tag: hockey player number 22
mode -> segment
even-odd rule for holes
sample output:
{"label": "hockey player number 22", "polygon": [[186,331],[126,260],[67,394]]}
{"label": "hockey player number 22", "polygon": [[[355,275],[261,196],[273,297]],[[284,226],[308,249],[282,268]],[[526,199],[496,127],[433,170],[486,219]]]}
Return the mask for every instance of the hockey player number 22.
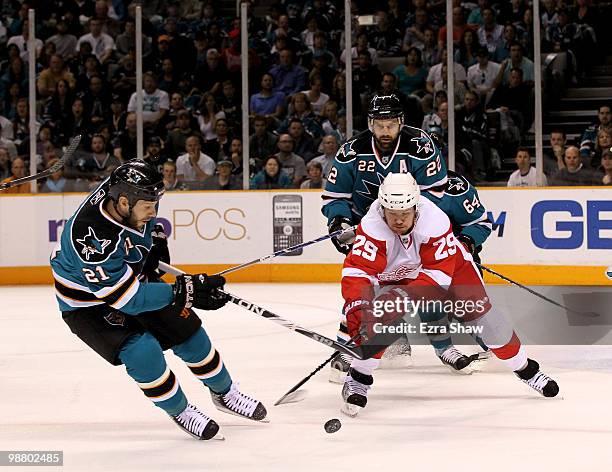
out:
{"label": "hockey player number 22", "polygon": [[440,156],[437,156],[435,160],[429,163],[426,168],[426,176],[429,177],[436,175],[441,169]]}
{"label": "hockey player number 22", "polygon": [[362,235],[358,235],[355,240],[353,246],[352,253],[356,256],[360,256],[367,260],[371,261],[375,261],[378,248],[374,243],[368,240]]}
{"label": "hockey player number 22", "polygon": [[456,240],[454,234],[450,233],[445,237],[443,237],[433,243],[437,248],[435,254],[435,259],[440,260],[445,258],[456,253]]}

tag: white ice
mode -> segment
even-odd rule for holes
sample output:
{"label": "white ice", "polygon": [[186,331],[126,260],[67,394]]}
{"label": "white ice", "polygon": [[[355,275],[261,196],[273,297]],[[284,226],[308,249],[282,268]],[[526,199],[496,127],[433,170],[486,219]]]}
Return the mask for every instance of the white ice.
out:
{"label": "white ice", "polygon": [[[612,471],[612,347],[526,346],[530,355],[539,361],[543,369],[558,380],[561,390],[560,398],[544,399],[491,359],[482,371],[469,376],[455,375],[439,363],[428,345],[414,348],[415,368],[377,371],[367,408],[355,420],[340,415],[340,386],[327,382],[327,368],[306,384],[307,395],[303,402],[275,407],[273,402],[332,353],[330,349],[236,306],[202,314],[207,331],[241,389],[261,399],[268,407],[270,424],[258,424],[216,411],[205,388],[172,353],[165,355],[190,400],[220,423],[226,442],[198,442],[179,430],[162,412],[151,404],[121,367],[111,367],[73,335],[60,318],[51,286],[0,287],[0,450],[64,450],[64,471],[292,471],[297,470],[358,471],[397,470],[500,471]],[[341,299],[337,284],[288,285],[234,284],[228,289],[306,327],[334,338]],[[323,425],[330,418],[339,418],[343,425],[339,433],[325,434]],[[516,308],[530,295],[516,292]],[[490,290],[494,301],[498,292],[496,287]]]}

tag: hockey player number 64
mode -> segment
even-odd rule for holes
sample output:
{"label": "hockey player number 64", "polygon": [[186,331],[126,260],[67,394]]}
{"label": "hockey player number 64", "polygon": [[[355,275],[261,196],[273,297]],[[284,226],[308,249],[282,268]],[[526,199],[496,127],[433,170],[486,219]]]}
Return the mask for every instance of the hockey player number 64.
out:
{"label": "hockey player number 64", "polygon": [[353,246],[352,253],[356,256],[360,256],[367,260],[371,261],[375,261],[378,248],[374,243],[368,240],[362,235],[358,235],[355,240]]}
{"label": "hockey player number 64", "polygon": [[457,241],[454,234],[450,233],[445,237],[443,237],[433,243],[437,248],[435,254],[435,259],[440,260],[445,258],[456,253],[457,249],[456,247]]}

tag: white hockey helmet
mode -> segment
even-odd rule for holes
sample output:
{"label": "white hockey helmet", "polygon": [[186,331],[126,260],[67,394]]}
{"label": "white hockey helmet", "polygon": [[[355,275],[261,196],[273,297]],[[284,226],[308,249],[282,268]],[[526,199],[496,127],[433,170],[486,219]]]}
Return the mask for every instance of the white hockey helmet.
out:
{"label": "white hockey helmet", "polygon": [[419,200],[420,194],[419,186],[413,176],[409,173],[390,173],[385,178],[379,189],[378,199],[382,207],[392,210],[406,210],[416,206]]}

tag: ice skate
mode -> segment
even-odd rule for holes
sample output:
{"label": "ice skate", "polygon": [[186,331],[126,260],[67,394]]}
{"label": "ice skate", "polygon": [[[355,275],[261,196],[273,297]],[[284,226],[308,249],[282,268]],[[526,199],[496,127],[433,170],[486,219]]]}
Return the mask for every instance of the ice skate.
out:
{"label": "ice skate", "polygon": [[343,403],[340,411],[350,417],[356,417],[360,410],[366,406],[367,402],[367,393],[373,383],[373,377],[359,372],[351,368],[345,380],[342,391]]}
{"label": "ice skate", "polygon": [[195,406],[188,404],[184,411],[175,416],[171,416],[172,420],[183,430],[195,438],[201,440],[210,440],[208,439],[222,440],[226,439],[219,432],[219,425],[213,420],[198,410]]}
{"label": "ice skate", "polygon": [[329,382],[338,384],[342,384],[344,383],[350,367],[351,359],[350,357],[343,354],[339,354],[331,363],[330,368]]}
{"label": "ice skate", "polygon": [[441,361],[455,372],[458,372],[464,374],[471,374],[473,369],[467,368],[472,362],[476,358],[473,356],[466,356],[453,346],[451,346],[445,350],[442,354],[438,355],[438,357]]}
{"label": "ice skate", "polygon": [[403,336],[394,343],[387,347],[384,353],[378,368],[385,369],[398,369],[412,367],[413,363],[411,346],[408,340],[405,336]]}
{"label": "ice skate", "polygon": [[227,393],[223,394],[216,394],[211,392],[212,399],[215,406],[220,411],[242,417],[250,420],[267,422],[265,419],[268,412],[262,403],[240,392],[236,383],[234,382]]}
{"label": "ice skate", "polygon": [[539,364],[534,360],[528,359],[527,367],[519,371],[515,371],[515,374],[525,383],[545,397],[554,397],[558,394],[559,390],[558,384],[551,378],[539,370]]}

